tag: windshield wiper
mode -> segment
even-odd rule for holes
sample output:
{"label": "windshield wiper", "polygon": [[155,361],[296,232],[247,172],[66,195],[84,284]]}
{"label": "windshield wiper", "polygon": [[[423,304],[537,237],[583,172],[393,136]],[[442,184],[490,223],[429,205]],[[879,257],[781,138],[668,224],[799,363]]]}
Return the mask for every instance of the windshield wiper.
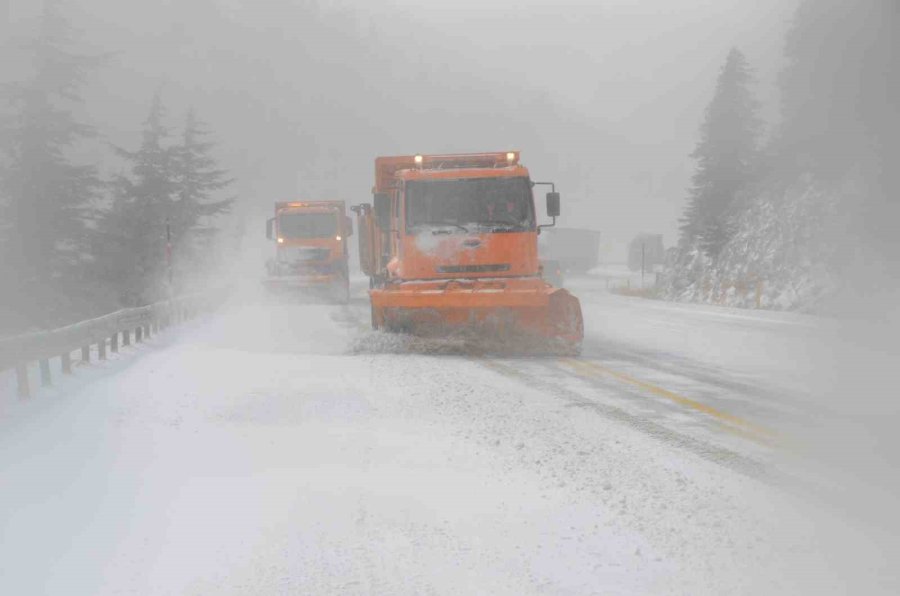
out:
{"label": "windshield wiper", "polygon": [[[436,222],[428,222],[424,225],[435,226],[445,226],[454,227],[459,229],[466,233],[469,233],[469,229],[462,225],[454,222],[446,221],[438,221]],[[441,234],[450,233],[449,231],[437,229],[432,231],[432,234]]]}
{"label": "windshield wiper", "polygon": [[479,221],[477,225],[480,227],[489,228],[493,231],[515,231],[524,229],[524,225],[522,224],[499,220],[488,220],[486,221]]}

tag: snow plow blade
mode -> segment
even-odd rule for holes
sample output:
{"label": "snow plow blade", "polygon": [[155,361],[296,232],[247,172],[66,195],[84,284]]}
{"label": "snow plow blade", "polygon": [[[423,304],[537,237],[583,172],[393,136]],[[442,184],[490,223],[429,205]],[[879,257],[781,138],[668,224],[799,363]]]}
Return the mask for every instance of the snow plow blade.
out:
{"label": "snow plow blade", "polygon": [[397,283],[370,290],[372,306],[372,323],[374,328],[423,335],[451,334],[460,331],[500,340],[515,341],[514,347],[559,350],[570,353],[579,351],[583,338],[583,325],[580,302],[566,290],[554,287],[539,278],[497,278],[491,279],[415,281]]}

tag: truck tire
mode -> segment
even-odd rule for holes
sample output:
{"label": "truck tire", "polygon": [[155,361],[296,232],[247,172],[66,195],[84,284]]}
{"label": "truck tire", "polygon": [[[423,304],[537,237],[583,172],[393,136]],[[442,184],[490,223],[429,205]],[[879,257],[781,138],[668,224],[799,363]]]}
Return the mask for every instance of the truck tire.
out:
{"label": "truck tire", "polygon": [[371,325],[373,330],[380,330],[384,327],[383,317],[380,312],[378,312],[374,306],[375,305],[371,305]]}

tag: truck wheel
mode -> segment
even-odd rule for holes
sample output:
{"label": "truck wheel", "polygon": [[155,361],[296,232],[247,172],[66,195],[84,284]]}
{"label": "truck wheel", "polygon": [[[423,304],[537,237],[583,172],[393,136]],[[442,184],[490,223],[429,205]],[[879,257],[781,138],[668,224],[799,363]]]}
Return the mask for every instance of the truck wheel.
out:
{"label": "truck wheel", "polygon": [[373,330],[378,330],[382,329],[384,325],[383,316],[380,310],[376,309],[373,304],[371,307],[371,325]]}

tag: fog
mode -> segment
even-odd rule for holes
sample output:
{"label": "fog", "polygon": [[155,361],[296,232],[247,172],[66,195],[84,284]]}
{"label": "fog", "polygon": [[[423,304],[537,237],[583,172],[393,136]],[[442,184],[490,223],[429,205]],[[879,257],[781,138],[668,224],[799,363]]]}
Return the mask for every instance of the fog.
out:
{"label": "fog", "polygon": [[[239,180],[240,218],[251,217],[277,198],[332,195],[355,203],[367,200],[375,154],[519,149],[536,177],[556,180],[564,195],[565,215],[605,234],[613,260],[623,261],[624,243],[639,232],[664,233],[667,245],[673,244],[693,164],[688,156],[719,65],[731,46],[742,46],[760,71],[760,98],[774,110],[773,80],[791,5],[773,0],[749,4],[741,1],[547,2],[335,2],[202,0],[127,3],[86,0],[66,6],[88,51],[111,54],[108,64],[95,74],[86,94],[89,118],[111,143],[125,144],[146,113],[152,94],[159,89],[174,115],[193,105],[210,123],[221,141],[221,156]],[[41,3],[24,0],[7,0],[6,13],[20,35],[32,25]]]}
{"label": "fog", "polygon": [[[75,119],[96,129],[59,153],[99,170],[79,217],[96,234],[75,249],[63,245],[68,274],[42,269],[24,249],[14,266],[15,234],[5,234],[22,221],[41,229],[6,203],[0,186],[0,356],[37,379],[36,362],[14,362],[3,336],[54,328],[184,291],[236,290],[222,311],[128,353],[91,377],[47,390],[88,403],[78,434],[87,455],[122,445],[164,485],[172,479],[144,444],[133,444],[115,425],[134,424],[148,445],[155,427],[188,452],[205,432],[215,446],[277,457],[279,483],[296,471],[285,453],[298,446],[338,499],[315,493],[314,509],[341,528],[337,546],[316,518],[298,531],[323,534],[313,546],[264,544],[290,576],[293,553],[323,573],[322,585],[297,580],[288,590],[339,593],[344,571],[363,593],[408,589],[399,579],[424,562],[441,570],[434,585],[463,592],[467,578],[440,567],[445,551],[479,570],[473,576],[479,590],[581,593],[598,586],[618,593],[892,593],[900,581],[896,568],[900,447],[893,366],[900,360],[900,242],[896,163],[900,158],[899,10],[883,0],[866,0],[865,11],[838,0],[0,0],[0,84],[28,78],[28,42],[40,31],[43,6],[57,6],[74,28],[74,48],[95,59],[74,104]],[[466,349],[433,348],[444,340],[421,342],[369,328],[376,325],[367,287],[377,287],[354,268],[346,305],[272,302],[259,284],[275,250],[263,232],[275,202],[308,199],[372,203],[374,157],[517,150],[534,180],[552,180],[562,196],[561,226],[600,232],[600,255],[562,285],[582,302],[584,346],[579,357],[519,359]],[[121,280],[145,265],[128,263],[121,270],[101,260],[120,251],[102,225],[137,183],[136,153],[156,98],[173,139],[192,109],[210,129],[212,168],[222,168],[215,196],[235,199],[214,216],[214,260],[180,264],[172,284],[169,214],[151,213],[121,235],[156,225],[148,243],[143,294]],[[49,501],[40,476],[71,464],[54,460],[53,448],[39,454],[38,472],[23,468],[12,455],[39,440],[28,432],[54,409],[14,398],[12,364],[0,376],[0,462],[26,487],[0,508],[0,523],[26,509],[37,520]],[[760,123],[743,187],[730,187],[740,175],[724,175],[728,192],[702,178],[713,158],[697,149],[709,139],[728,74],[748,75],[748,97],[742,104]],[[139,592],[217,590],[252,585],[265,593],[283,586],[274,580],[240,583],[211,554],[203,560],[206,584],[175,562],[181,551],[139,543],[134,533],[127,544],[140,552],[165,552],[164,562],[181,573],[176,588],[142,573],[109,585]],[[661,234],[672,250],[648,270],[628,271],[628,243],[639,234]],[[470,497],[490,477],[487,505],[466,501],[454,488],[423,489],[416,473],[440,460],[428,482],[441,485],[456,474]],[[484,559],[467,547],[480,515],[508,543]],[[120,522],[133,513],[123,504],[141,489],[142,474],[129,470],[127,487],[115,487]],[[379,477],[373,498],[356,474],[371,479],[371,453],[413,498]],[[216,499],[215,490],[189,495],[176,517],[187,527],[205,499]],[[720,238],[696,233],[686,224],[692,208],[701,227],[721,206]],[[193,464],[230,473],[211,453],[193,454],[180,473],[195,481]],[[428,499],[455,512],[450,528],[432,531]],[[0,177],[8,175],[14,127],[0,128]],[[342,559],[348,543],[370,564],[361,571]],[[272,497],[271,478],[256,479],[254,503]],[[365,583],[396,554],[388,584]],[[227,546],[231,562],[249,557],[241,539]],[[365,502],[384,525],[368,534]],[[509,508],[521,480],[527,506]],[[280,516],[296,515],[293,504],[275,499]],[[4,124],[17,121],[15,106],[0,109]],[[290,491],[308,491],[305,478],[292,477]],[[237,497],[222,515],[245,514]],[[255,521],[274,528],[283,521],[273,514]],[[415,502],[400,514],[391,506],[404,498]],[[730,192],[729,205],[701,202]],[[27,586],[29,571],[19,571],[13,586]],[[31,560],[37,573],[43,562],[34,543]],[[82,411],[69,399],[64,408],[73,417]],[[92,477],[103,477],[102,463],[91,463]],[[289,434],[310,425],[301,442]]]}

